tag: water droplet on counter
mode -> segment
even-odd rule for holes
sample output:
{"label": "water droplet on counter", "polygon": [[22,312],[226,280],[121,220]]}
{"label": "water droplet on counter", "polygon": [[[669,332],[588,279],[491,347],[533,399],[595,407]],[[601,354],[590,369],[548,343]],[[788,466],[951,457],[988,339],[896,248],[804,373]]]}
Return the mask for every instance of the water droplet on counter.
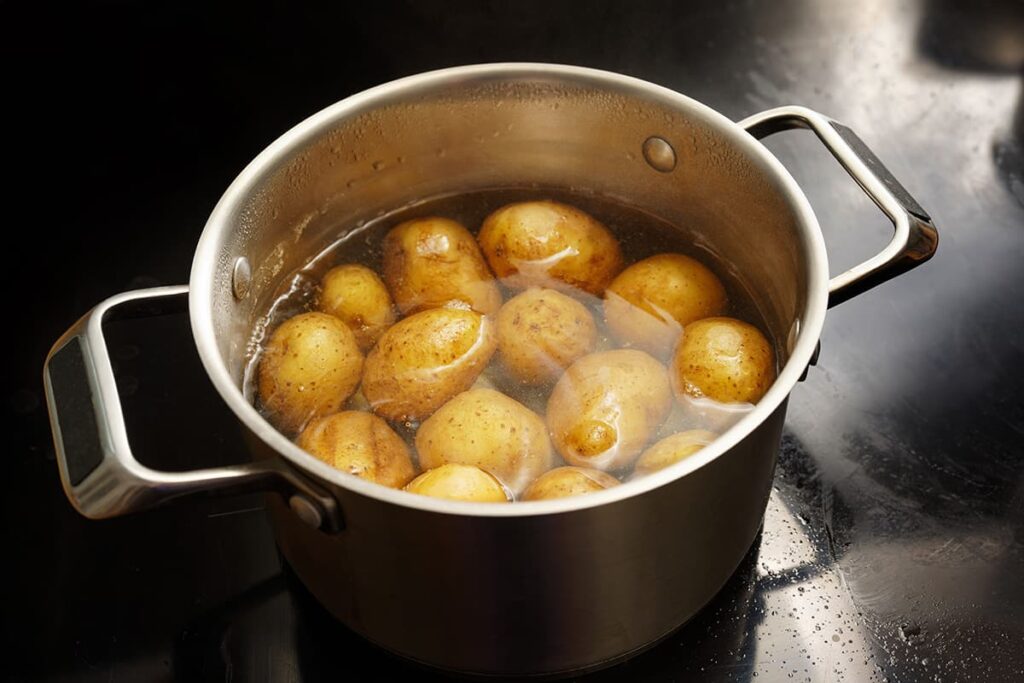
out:
{"label": "water droplet on counter", "polygon": [[901,640],[905,642],[909,641],[913,638],[919,636],[921,633],[921,629],[919,625],[915,624],[906,624],[899,626],[898,633]]}

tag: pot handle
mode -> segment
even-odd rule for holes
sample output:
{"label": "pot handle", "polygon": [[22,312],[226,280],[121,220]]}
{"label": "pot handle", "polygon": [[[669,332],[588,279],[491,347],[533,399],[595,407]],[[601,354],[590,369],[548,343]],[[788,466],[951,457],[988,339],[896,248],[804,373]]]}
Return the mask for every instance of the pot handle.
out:
{"label": "pot handle", "polygon": [[302,519],[311,525],[329,531],[340,529],[340,517],[336,501],[277,458],[239,465],[180,472],[165,472],[151,469],[135,459],[128,439],[119,394],[101,325],[116,313],[119,318],[137,318],[183,311],[187,305],[187,285],[137,290],[118,294],[102,302],[70,328],[53,347],[44,365],[44,384],[61,481],[69,500],[82,515],[97,520],[155,507],[173,499],[197,493],[231,495],[255,492],[279,492]]}
{"label": "pot handle", "polygon": [[738,123],[754,137],[760,139],[777,132],[797,128],[810,128],[855,181],[894,224],[895,232],[889,244],[877,255],[832,278],[829,284],[829,307],[834,306],[923,263],[936,253],[938,234],[930,217],[865,144],[850,128],[819,113],[801,106],[786,106],[755,114]]}

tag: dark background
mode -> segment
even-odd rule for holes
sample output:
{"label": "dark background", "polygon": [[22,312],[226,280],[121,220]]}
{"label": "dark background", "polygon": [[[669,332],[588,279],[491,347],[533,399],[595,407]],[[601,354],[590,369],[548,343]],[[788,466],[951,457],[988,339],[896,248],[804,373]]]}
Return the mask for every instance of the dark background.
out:
{"label": "dark background", "polygon": [[[596,679],[665,680],[1013,680],[1024,675],[1024,271],[1024,5],[1020,2],[630,2],[377,2],[312,9],[292,5],[195,7],[114,2],[69,7],[0,5],[5,144],[3,285],[9,307],[4,402],[8,431],[3,512],[8,578],[2,584],[5,674],[17,680],[309,680],[409,675],[411,670],[361,642],[323,614],[281,566],[257,499],[189,503],[120,520],[90,522],[76,516],[60,490],[42,394],[41,369],[48,347],[82,312],[125,288],[186,282],[194,243],[222,190],[262,148],[304,117],[354,92],[401,76],[457,64],[516,60],[572,63],[623,72],[681,91],[736,119],[773,106],[804,103],[854,127],[934,218],[942,239],[933,262],[829,312],[820,364],[793,394],[778,476],[762,536],[743,568],[714,603],[668,642]],[[240,460],[237,433],[202,375],[182,316],[111,331],[135,449],[141,456],[173,466]],[[809,134],[787,133],[767,142],[803,186],[826,233],[834,273],[880,249],[889,226]]]}

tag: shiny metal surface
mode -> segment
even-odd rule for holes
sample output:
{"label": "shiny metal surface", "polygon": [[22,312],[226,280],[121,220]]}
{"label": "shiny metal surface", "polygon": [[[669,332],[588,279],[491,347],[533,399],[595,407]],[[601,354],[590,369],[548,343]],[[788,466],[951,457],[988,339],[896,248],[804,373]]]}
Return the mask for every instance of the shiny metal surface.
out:
{"label": "shiny metal surface", "polygon": [[674,149],[668,141],[661,137],[657,136],[651,136],[645,140],[642,147],[642,151],[645,159],[650,166],[658,171],[666,173],[671,172],[675,167],[677,163],[677,156]]}
{"label": "shiny metal surface", "polygon": [[[161,306],[171,299],[182,299],[188,292],[188,286],[172,286],[126,292],[107,299],[84,316],[57,341],[47,358],[44,369],[44,384],[61,481],[68,498],[81,514],[92,519],[102,519],[141,511],[189,495],[198,494],[239,495],[256,491],[280,491],[293,497],[298,496],[317,512],[317,528],[324,518],[330,520],[329,529],[338,527],[335,501],[275,459],[232,466],[191,470],[187,472],[164,472],[145,466],[133,455],[124,421],[121,400],[103,330],[104,321],[111,315],[125,314],[124,307],[134,305],[133,315],[145,317],[165,313]],[[81,344],[84,362],[75,377],[63,377],[62,387],[86,386],[89,396],[79,404],[64,404],[59,391],[55,391],[57,369],[53,359],[70,344]],[[73,474],[71,466],[85,442],[98,442],[98,458]]]}
{"label": "shiny metal surface", "polygon": [[829,283],[829,305],[835,305],[907,271],[932,257],[938,246],[938,234],[929,216],[854,133],[845,126],[805,107],[787,106],[756,114],[741,121],[740,125],[758,138],[789,129],[806,127],[812,129],[843,167],[894,224],[895,232],[892,240],[880,253],[832,278]]}
{"label": "shiny metal surface", "polygon": [[721,458],[665,486],[607,504],[550,515],[490,517],[439,513],[334,489],[347,518],[345,532],[330,539],[300,523],[277,498],[267,500],[273,527],[283,555],[305,586],[333,614],[360,635],[390,651],[436,667],[475,674],[512,676],[579,671],[607,666],[664,637],[702,608],[732,575],[757,534],[770,488],[774,459],[785,413],[784,404]]}
{"label": "shiny metal surface", "polygon": [[[816,220],[796,183],[774,157],[737,125],[685,95],[623,75],[569,66],[537,64],[498,64],[461,67],[409,77],[362,92],[313,115],[280,137],[244,169],[224,194],[207,222],[193,261],[189,309],[199,355],[220,395],[251,433],[302,470],[335,487],[396,504],[437,512],[503,517],[557,513],[597,506],[657,488],[716,459],[775,411],[785,399],[812,356],[823,323],[827,294],[827,260]],[[443,501],[378,486],[336,470],[300,449],[265,421],[241,390],[249,336],[283,277],[340,236],[339,231],[356,229],[362,221],[424,197],[479,188],[530,185],[564,187],[568,177],[576,190],[602,193],[628,201],[671,222],[685,222],[705,244],[738,270],[757,293],[772,336],[785,342],[779,378],[754,409],[706,449],[668,469],[588,496],[501,506]],[[653,131],[685,148],[688,156],[670,174],[656,171],[637,152]],[[242,253],[253,263],[254,279],[250,294],[238,303],[231,295],[229,264]]]}
{"label": "shiny metal surface", "polygon": [[[805,104],[854,126],[943,227],[943,248],[927,266],[829,312],[819,364],[793,392],[764,530],[743,566],[708,607],[652,651],[584,681],[1005,681],[1024,676],[1022,500],[1020,336],[1024,207],[1019,2],[826,3],[639,2],[581,11],[560,3],[377,3],[315,11],[298,5],[267,14],[113,6],[69,8],[58,16],[30,4],[11,8],[13,30],[20,14],[36,15],[57,39],[41,50],[35,30],[7,40],[15,130],[40,131],[9,140],[25,174],[12,209],[33,226],[54,202],[53,160],[74,153],[75,180],[63,189],[75,220],[54,220],[15,243],[5,276],[33,295],[9,301],[19,326],[5,405],[14,427],[8,449],[10,487],[2,500],[16,579],[3,584],[9,673],[16,681],[233,680],[314,681],[341,677],[442,680],[383,653],[343,627],[291,580],[279,557],[259,500],[209,500],[98,523],[78,517],[60,490],[38,373],[49,346],[75,316],[114,292],[185,280],[202,224],[238,168],[303,115],[376,83],[450,64],[515,59],[580,63],[636,75],[691,95],[735,119],[791,101]],[[192,352],[186,318],[108,330],[129,430],[138,454],[172,468],[238,461],[237,420],[224,407]],[[764,140],[798,180],[819,214],[837,273],[887,244],[893,229],[810,134],[795,131]],[[78,134],[66,135],[68,102],[89,102],[75,110]],[[60,144],[59,155],[39,154],[47,139]],[[43,250],[52,268],[39,269]]]}
{"label": "shiny metal surface", "polygon": [[[740,563],[760,526],[785,413],[785,399],[816,351],[828,290],[841,297],[844,289],[863,290],[869,278],[885,279],[883,271],[913,265],[907,254],[921,242],[884,179],[889,172],[865,166],[874,155],[816,127],[824,117],[805,109],[777,110],[747,123],[755,135],[797,119],[810,125],[896,224],[897,238],[882,254],[826,284],[827,263],[818,226],[803,194],[782,166],[738,126],[689,98],[634,78],[576,67],[538,64],[498,64],[462,67],[410,77],[363,92],[312,116],[275,141],[242,172],[216,206],[197,247],[189,290],[189,309],[198,353],[222,398],[261,445],[258,462],[278,463],[280,454],[299,470],[290,479],[312,478],[311,490],[326,486],[341,509],[328,527],[344,531],[332,539],[315,530],[335,509],[310,496],[271,500],[270,509],[283,554],[306,586],[342,621],[375,643],[421,663],[478,675],[557,674],[603,667],[647,647],[689,619],[717,592]],[[491,186],[560,186],[568,177],[574,189],[617,196],[677,224],[685,218],[699,239],[739,271],[759,295],[772,336],[787,339],[778,380],[749,414],[698,454],[664,470],[588,496],[504,506],[445,501],[381,487],[330,467],[298,448],[259,415],[242,386],[251,330],[284,276],[339,237],[338,231],[359,228],[351,213],[383,212],[427,196]],[[206,475],[177,474],[181,488],[152,485],[150,497],[178,497]],[[96,410],[103,434],[111,404],[120,408],[109,363],[101,363],[112,395]],[[215,490],[263,484],[265,479],[236,469]],[[254,280],[239,297],[237,264],[243,259],[256,263]],[[119,480],[102,465],[85,479],[116,493]],[[343,178],[359,174],[364,157],[374,172],[357,183]],[[126,449],[103,460],[137,466]],[[133,510],[129,499],[96,517]],[[670,139],[688,150],[682,167]],[[557,649],[547,644],[552,629],[561,635]],[[642,139],[646,165],[632,151]],[[75,503],[90,514],[93,510],[79,494]],[[354,161],[336,165],[339,149]],[[388,155],[402,160],[389,171]],[[100,335],[101,312],[91,325]],[[364,140],[367,126],[378,133]]]}
{"label": "shiny metal surface", "polygon": [[[777,383],[751,414],[712,446],[668,471],[593,496],[504,508],[484,505],[459,506],[466,513],[498,516],[558,512],[597,505],[657,487],[714,459],[777,407],[811,359],[822,322],[821,277],[826,268],[817,225],[801,193],[784,169],[760,146],[750,144],[739,128],[761,135],[799,121],[812,128],[895,223],[897,235],[885,251],[829,283],[832,296],[885,279],[879,274],[921,262],[933,253],[936,237],[925,213],[911,228],[907,213],[879,177],[852,148],[827,125],[830,121],[806,108],[785,108],[752,117],[737,126],[691,99],[655,85],[616,74],[568,66],[525,64],[499,64],[462,67],[414,76],[363,92],[316,114],[289,131],[252,162],[226,192],[208,222],[194,260],[190,312],[200,354],[219,392],[252,433],[297,465],[336,485],[388,501],[438,511],[452,511],[452,504],[385,489],[329,468],[288,441],[260,416],[240,390],[248,334],[283,275],[339,236],[338,231],[362,224],[353,211],[369,217],[432,195],[484,186],[557,185],[569,176],[577,189],[616,195],[670,220],[698,223],[697,236],[736,267],[762,297],[774,337],[787,340],[785,364]],[[228,275],[222,265],[244,251],[256,260],[257,287],[239,304],[226,297]],[[687,166],[674,175],[677,154],[666,138],[688,143]],[[648,165],[665,176],[652,176],[637,160],[633,145],[640,139]],[[342,151],[352,163],[337,163]]]}
{"label": "shiny metal surface", "polygon": [[[678,93],[616,74],[558,65],[499,64],[463,67],[409,77],[351,97],[307,119],[272,144],[240,174],[211,215],[196,252],[190,286],[190,315],[199,355],[222,398],[257,439],[332,490],[345,518],[345,532],[333,540],[302,529],[285,506],[271,501],[270,510],[283,554],[306,586],[332,613],[369,640],[415,661],[478,675],[552,674],[600,667],[646,647],[687,620],[716,593],[739,564],[760,525],[788,393],[812,357],[824,316],[827,266],[817,224],[799,189],[779,163],[732,122]],[[284,275],[366,218],[441,193],[505,186],[564,186],[568,178],[575,189],[617,196],[673,222],[685,219],[705,243],[740,271],[760,295],[773,336],[789,339],[778,380],[755,408],[707,449],[661,472],[589,496],[503,506],[445,501],[381,487],[329,467],[297,447],[259,416],[241,387],[249,333]],[[664,148],[652,167],[637,158],[637,147],[654,134],[687,150],[684,164],[664,164]],[[248,296],[238,302],[228,295],[229,265],[242,254],[254,263],[255,278]]]}
{"label": "shiny metal surface", "polygon": [[248,294],[251,283],[252,275],[251,266],[247,258],[243,256],[236,259],[234,263],[232,275],[232,293],[237,300],[241,300]]}

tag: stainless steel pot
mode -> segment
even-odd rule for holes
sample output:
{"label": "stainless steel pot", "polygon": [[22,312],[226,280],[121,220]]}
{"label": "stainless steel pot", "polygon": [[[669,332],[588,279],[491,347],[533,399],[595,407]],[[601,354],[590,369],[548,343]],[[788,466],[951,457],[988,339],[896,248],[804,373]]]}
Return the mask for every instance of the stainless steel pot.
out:
{"label": "stainless steel pot", "polygon": [[[394,81],[343,100],[297,125],[261,153],[228,188],[210,217],[196,252],[189,285],[128,292],[101,303],[58,341],[46,362],[45,382],[61,477],[68,497],[81,513],[94,519],[126,514],[195,492],[271,491],[269,513],[283,555],[315,596],[349,627],[389,650],[431,665],[469,673],[509,675],[568,672],[606,665],[649,646],[688,620],[719,591],[755,538],[766,505],[789,393],[814,359],[826,309],[931,257],[938,239],[929,217],[847,127],[802,107],[777,108],[737,123],[678,93],[627,76],[575,67],[533,64],[496,64],[448,69]],[[506,506],[442,501],[385,488],[330,468],[296,447],[262,418],[242,391],[250,332],[283,278],[339,235],[386,210],[441,193],[526,184],[574,188],[621,198],[673,223],[688,225],[739,271],[757,294],[774,338],[786,341],[780,377],[756,408],[701,453],[658,473],[590,496]],[[182,473],[157,472],[142,465],[132,456],[102,328],[106,316],[153,312],[153,303],[181,304],[186,294],[196,346],[212,382],[252,439],[252,464]],[[830,280],[822,234],[806,197],[782,165],[756,139],[796,126],[811,129],[895,225],[893,241],[877,256]]]}

